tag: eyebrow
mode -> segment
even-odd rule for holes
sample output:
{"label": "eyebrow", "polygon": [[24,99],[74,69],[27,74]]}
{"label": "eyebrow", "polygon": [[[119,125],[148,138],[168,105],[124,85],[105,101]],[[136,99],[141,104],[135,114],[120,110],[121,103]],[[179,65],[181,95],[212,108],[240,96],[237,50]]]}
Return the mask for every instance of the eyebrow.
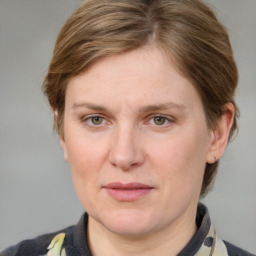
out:
{"label": "eyebrow", "polygon": [[107,111],[107,108],[106,108],[102,106],[89,103],[74,103],[72,107],[73,109],[78,108],[86,108],[97,111],[103,112]]}
{"label": "eyebrow", "polygon": [[172,109],[175,109],[184,110],[188,108],[183,104],[180,104],[172,102],[170,102],[168,103],[158,104],[154,105],[150,105],[142,107],[139,111],[140,112],[147,112],[156,111]]}
{"label": "eyebrow", "polygon": [[[139,109],[139,113],[144,113],[154,111],[166,110],[171,109],[186,110],[187,108],[188,107],[183,104],[180,104],[172,102],[168,102],[170,103],[165,103],[152,105],[144,106]],[[74,103],[72,107],[73,109],[78,108],[87,108],[95,111],[104,112],[109,112],[107,108],[102,106],[90,103]]]}

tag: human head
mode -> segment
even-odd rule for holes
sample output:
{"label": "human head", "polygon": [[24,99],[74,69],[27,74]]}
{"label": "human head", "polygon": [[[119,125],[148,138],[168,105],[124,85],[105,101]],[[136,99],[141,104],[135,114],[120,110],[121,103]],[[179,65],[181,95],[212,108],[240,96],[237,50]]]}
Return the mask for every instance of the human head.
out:
{"label": "human head", "polygon": [[[82,72],[86,71],[92,64],[104,57],[124,52],[141,47],[147,44],[154,44],[162,48],[177,67],[178,71],[194,85],[203,103],[206,118],[209,129],[213,129],[225,110],[225,104],[231,102],[236,107],[234,100],[234,94],[237,84],[238,74],[227,32],[217,19],[213,12],[200,0],[96,0],[90,0],[83,3],[72,15],[67,21],[60,32],[56,42],[52,60],[44,82],[44,91],[55,114],[55,126],[60,136],[63,137],[63,122],[66,88],[70,80]],[[213,164],[206,164],[204,179],[202,186],[201,195],[207,194],[217,170],[218,162]],[[233,125],[230,134],[232,136],[237,127],[236,120],[238,113],[237,107]]]}

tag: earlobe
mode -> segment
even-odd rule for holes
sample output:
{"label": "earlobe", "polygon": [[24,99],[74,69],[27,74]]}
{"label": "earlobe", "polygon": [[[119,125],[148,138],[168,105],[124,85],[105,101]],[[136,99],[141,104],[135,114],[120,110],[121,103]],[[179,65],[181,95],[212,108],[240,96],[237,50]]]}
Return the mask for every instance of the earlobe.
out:
{"label": "earlobe", "polygon": [[223,154],[228,143],[229,135],[231,128],[232,128],[235,111],[235,106],[231,103],[229,103],[225,105],[225,110],[222,115],[215,128],[212,132],[212,136],[210,145],[207,157],[207,163],[212,164],[218,160],[219,159],[220,159]]}

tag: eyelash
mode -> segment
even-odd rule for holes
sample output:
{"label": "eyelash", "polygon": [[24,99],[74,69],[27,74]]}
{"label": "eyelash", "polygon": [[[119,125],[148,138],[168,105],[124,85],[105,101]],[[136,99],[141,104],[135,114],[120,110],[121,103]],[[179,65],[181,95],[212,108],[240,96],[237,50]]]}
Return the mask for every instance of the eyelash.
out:
{"label": "eyelash", "polygon": [[103,124],[101,123],[97,125],[98,124],[93,124],[92,119],[94,118],[98,118],[102,119],[102,122],[107,122],[106,118],[103,116],[98,114],[96,115],[85,116],[81,118],[81,122],[86,123],[86,125],[93,127],[101,126]]}
{"label": "eyelash", "polygon": [[159,118],[160,118],[164,119],[164,123],[162,124],[155,124],[157,123],[152,124],[158,127],[163,127],[168,126],[168,124],[172,123],[174,120],[172,118],[162,115],[158,114],[154,114],[154,115],[149,116],[149,122],[152,120],[154,122],[154,119]]}
{"label": "eyelash", "polygon": [[[167,125],[173,122],[174,122],[173,118],[168,117],[163,115],[157,114],[152,115],[148,116],[146,120],[147,120],[146,123],[148,122],[148,123],[152,124],[157,127],[164,127],[169,126]],[[104,116],[102,115],[97,114],[95,115],[85,116],[81,118],[81,122],[86,124],[87,125],[95,128],[100,127],[106,123],[107,122],[108,122]],[[153,120],[158,118],[160,118],[164,119],[164,123],[163,124],[159,124],[153,123],[151,123],[155,121]],[[92,120],[94,118],[98,118],[102,119],[102,122],[98,124],[94,124]]]}

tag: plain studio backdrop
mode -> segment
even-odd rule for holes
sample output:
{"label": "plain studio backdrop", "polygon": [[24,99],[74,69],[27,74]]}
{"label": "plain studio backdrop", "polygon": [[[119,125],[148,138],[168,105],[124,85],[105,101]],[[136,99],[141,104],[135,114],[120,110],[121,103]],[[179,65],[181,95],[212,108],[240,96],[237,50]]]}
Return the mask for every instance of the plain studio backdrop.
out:
{"label": "plain studio backdrop", "polygon": [[[73,188],[69,167],[64,161],[57,135],[52,131],[52,117],[48,104],[41,91],[41,85],[49,63],[57,34],[64,22],[82,1],[76,0],[0,0],[0,248],[2,249],[21,240],[34,237],[40,234],[55,231],[77,222],[83,210]],[[229,241],[256,253],[256,170],[255,166],[256,154],[256,8],[256,0],[207,0],[214,7],[217,15],[229,30],[234,51],[240,74],[239,87],[236,98],[241,111],[241,116],[239,122],[239,133],[235,141],[230,144],[221,162],[214,190],[204,200],[205,204],[209,207],[212,220],[220,236]]]}

